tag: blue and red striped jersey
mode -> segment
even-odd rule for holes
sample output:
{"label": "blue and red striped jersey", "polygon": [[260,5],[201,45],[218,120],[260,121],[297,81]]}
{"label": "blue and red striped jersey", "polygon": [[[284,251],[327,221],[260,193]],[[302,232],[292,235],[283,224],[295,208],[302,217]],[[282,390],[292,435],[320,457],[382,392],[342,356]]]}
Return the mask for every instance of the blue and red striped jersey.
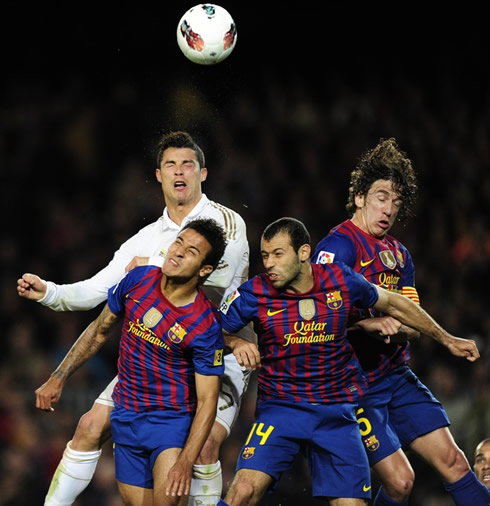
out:
{"label": "blue and red striped jersey", "polygon": [[272,284],[267,274],[258,275],[243,284],[226,298],[220,307],[223,328],[232,334],[253,320],[258,339],[262,366],[258,372],[258,403],[265,400],[276,399],[323,404],[354,401],[365,392],[366,385],[360,365],[346,337],[348,317],[352,306],[369,307],[376,303],[378,297],[376,288],[346,266],[336,265],[312,265],[315,286],[308,292],[301,294],[278,291]]}
{"label": "blue and red striped jersey", "polygon": [[[411,298],[414,302],[419,303],[419,299],[415,286],[415,268],[411,257],[407,249],[398,241],[393,236],[387,235],[381,240],[363,231],[350,220],[346,220],[331,230],[318,244],[312,256],[312,262],[322,264],[328,264],[339,261],[348,265],[355,271],[360,273],[369,281],[388,290],[400,293]],[[375,381],[387,371],[404,363],[409,359],[409,342],[398,344],[393,343],[387,344],[370,337],[360,331],[349,332],[349,337],[369,382]],[[358,315],[366,317],[380,315],[373,310],[368,312],[358,309]]]}
{"label": "blue and red striped jersey", "polygon": [[124,314],[119,350],[118,369],[118,382],[112,395],[116,406],[137,412],[157,410],[167,410],[195,412],[196,403],[195,372],[204,375],[220,375],[224,373],[223,358],[224,341],[217,308],[210,302],[200,289],[194,302],[182,307],[175,307],[163,294],[160,286],[163,275],[160,268],[144,266],[131,270],[115,287],[109,290],[108,303],[110,310],[115,314]]}

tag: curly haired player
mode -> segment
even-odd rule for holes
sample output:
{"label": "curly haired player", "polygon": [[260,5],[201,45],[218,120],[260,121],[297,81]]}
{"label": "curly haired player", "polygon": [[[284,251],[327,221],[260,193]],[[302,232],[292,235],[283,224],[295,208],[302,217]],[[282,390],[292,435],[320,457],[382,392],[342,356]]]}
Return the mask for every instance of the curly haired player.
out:
{"label": "curly haired player", "polygon": [[[424,458],[443,478],[446,489],[457,505],[489,505],[490,492],[479,483],[464,454],[454,441],[449,429],[450,422],[441,404],[409,368],[409,340],[420,336],[417,331],[404,325],[397,329],[392,318],[372,310],[366,311],[358,310],[357,320],[351,327],[349,339],[357,354],[368,382],[368,392],[359,403],[358,420],[370,465],[380,477],[382,484],[374,502],[375,506],[407,504],[414,482],[414,472],[403,450],[409,448]],[[372,283],[394,292],[401,293],[418,303],[418,295],[415,286],[415,267],[406,247],[388,233],[397,219],[404,220],[412,214],[417,190],[416,176],[410,159],[399,149],[395,138],[381,140],[376,147],[364,153],[352,173],[346,208],[352,217],[331,230],[318,244],[312,257],[313,262],[323,264],[339,261],[345,263]],[[379,335],[379,327],[384,329],[383,335],[390,335],[389,341],[368,339],[368,335]]]}

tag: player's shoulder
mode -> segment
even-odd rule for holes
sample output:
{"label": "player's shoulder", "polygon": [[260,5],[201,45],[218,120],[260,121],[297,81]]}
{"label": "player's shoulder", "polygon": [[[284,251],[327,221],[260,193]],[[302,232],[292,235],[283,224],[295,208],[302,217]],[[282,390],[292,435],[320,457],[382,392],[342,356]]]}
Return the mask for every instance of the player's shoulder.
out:
{"label": "player's shoulder", "polygon": [[330,232],[319,241],[314,250],[312,257],[314,263],[324,264],[343,259],[344,261],[353,259],[356,255],[357,244],[349,233],[346,233],[346,229],[341,224],[330,230]]}
{"label": "player's shoulder", "polygon": [[159,276],[161,276],[161,268],[150,265],[142,265],[134,268],[127,272],[121,280],[114,287],[125,293],[128,291],[153,281]]}
{"label": "player's shoulder", "polygon": [[395,248],[404,252],[409,253],[408,248],[400,241],[392,235],[388,234],[385,238],[386,241],[395,247]]}
{"label": "player's shoulder", "polygon": [[266,274],[259,274],[252,277],[245,281],[233,290],[227,293],[224,300],[227,300],[229,304],[234,299],[242,294],[250,294],[255,296],[261,291],[257,289],[262,284],[268,282],[265,278]]}
{"label": "player's shoulder", "polygon": [[125,277],[134,281],[140,281],[144,279],[153,278],[160,276],[162,272],[161,268],[157,266],[151,265],[140,265],[142,266],[137,266],[127,272]]}
{"label": "player's shoulder", "polygon": [[203,217],[207,217],[215,219],[220,224],[224,227],[226,235],[228,239],[235,239],[238,235],[246,232],[246,227],[245,222],[239,213],[224,205],[212,200],[208,200],[207,204],[203,209],[200,214]]}
{"label": "player's shoulder", "polygon": [[352,268],[341,260],[335,261],[336,262],[324,263],[313,263],[312,267],[315,272],[323,277],[330,277],[334,276],[338,273],[349,273],[353,272]]}

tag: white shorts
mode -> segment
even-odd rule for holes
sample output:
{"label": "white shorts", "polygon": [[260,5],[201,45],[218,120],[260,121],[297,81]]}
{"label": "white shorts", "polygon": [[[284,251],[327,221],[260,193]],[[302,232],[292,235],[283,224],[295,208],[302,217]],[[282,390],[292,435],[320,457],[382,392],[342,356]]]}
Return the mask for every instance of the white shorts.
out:
{"label": "white shorts", "polygon": [[[241,406],[242,398],[247,389],[251,374],[251,371],[241,367],[232,353],[225,355],[224,360],[225,369],[224,374],[221,379],[220,391],[218,400],[216,421],[222,425],[227,431],[228,436],[238,415]],[[114,403],[112,399],[112,393],[118,379],[117,375],[108,385],[95,401],[96,403],[114,407]]]}
{"label": "white shorts", "polygon": [[94,403],[96,403],[101,404],[109,406],[113,408],[114,406],[114,401],[113,403],[112,396],[113,390],[118,380],[117,376],[113,378],[113,379],[104,390],[97,398]]}

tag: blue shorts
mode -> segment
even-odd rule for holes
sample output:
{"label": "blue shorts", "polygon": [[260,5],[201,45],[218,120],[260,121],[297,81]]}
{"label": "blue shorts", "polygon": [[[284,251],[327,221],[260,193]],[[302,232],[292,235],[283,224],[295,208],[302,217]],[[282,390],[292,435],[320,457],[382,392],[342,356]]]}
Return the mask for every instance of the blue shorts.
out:
{"label": "blue shorts", "polygon": [[370,471],[368,461],[360,438],[359,427],[355,418],[356,404],[350,403],[338,403],[327,405],[297,403],[275,400],[261,402],[256,411],[256,420],[238,458],[236,469],[249,469],[261,471],[271,476],[275,480],[274,487],[283,472],[291,468],[298,453],[305,452],[311,474],[313,495],[319,497],[362,498],[369,499],[371,495]]}
{"label": "blue shorts", "polygon": [[369,385],[368,392],[359,402],[357,417],[361,434],[371,466],[400,449],[407,449],[412,442],[418,437],[451,424],[443,407],[426,386],[422,384],[415,374],[405,365],[394,369],[384,377]]}
{"label": "blue shorts", "polygon": [[187,439],[194,416],[190,413],[179,413],[170,411],[136,412],[116,407],[111,414],[111,421],[112,437],[114,444],[115,472],[116,478],[120,482],[144,488],[153,488],[153,477],[152,470],[157,457],[161,452],[170,448],[183,448]]}

